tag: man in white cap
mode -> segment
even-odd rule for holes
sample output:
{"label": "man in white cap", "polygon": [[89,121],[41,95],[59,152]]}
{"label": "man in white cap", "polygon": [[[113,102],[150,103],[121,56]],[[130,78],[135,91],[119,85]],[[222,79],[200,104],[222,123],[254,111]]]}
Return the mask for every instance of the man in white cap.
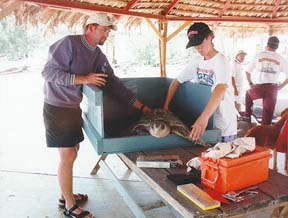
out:
{"label": "man in white cap", "polygon": [[[246,108],[245,113],[241,120],[244,120],[250,122],[251,120],[253,101],[257,99],[262,99],[263,101],[262,121],[261,122],[262,125],[267,125],[271,124],[276,103],[278,90],[282,89],[288,82],[288,65],[287,61],[279,54],[276,51],[279,45],[279,40],[276,36],[272,36],[268,38],[266,50],[257,54],[253,60],[248,65],[246,74],[247,78],[250,88],[246,93],[245,100],[245,104]],[[286,75],[286,79],[278,86],[278,79],[281,72],[282,72]],[[253,83],[251,79],[251,74],[254,73],[257,75],[255,82]]]}
{"label": "man in white cap", "polygon": [[239,50],[235,57],[235,58],[232,63],[232,84],[234,89],[235,105],[237,111],[240,111],[241,107],[241,98],[244,94],[244,77],[243,64],[245,57],[247,54],[243,50]]}
{"label": "man in white cap", "polygon": [[46,133],[46,138],[47,146],[58,148],[60,159],[58,171],[58,179],[61,191],[61,197],[59,200],[59,208],[65,209],[63,212],[66,217],[75,217],[90,218],[94,217],[91,213],[80,208],[77,203],[88,200],[88,195],[78,194],[73,194],[73,165],[76,158],[80,143],[84,138],[82,130],[82,121],[80,105],[82,98],[82,84],[93,84],[108,92],[143,112],[147,112],[151,109],[138,101],[133,93],[122,84],[118,77],[115,76],[112,68],[107,59],[98,46],[104,44],[108,37],[111,30],[116,30],[113,20],[106,14],[94,14],[89,17],[84,26],[84,35],[70,35],[63,38],[50,46],[48,60],[42,72],[42,75],[45,81],[44,88],[44,105],[43,114]]}

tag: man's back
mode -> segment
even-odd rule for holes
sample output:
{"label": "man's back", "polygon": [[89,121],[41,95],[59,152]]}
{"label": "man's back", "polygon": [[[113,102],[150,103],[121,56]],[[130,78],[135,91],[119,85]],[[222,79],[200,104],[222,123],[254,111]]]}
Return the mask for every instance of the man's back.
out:
{"label": "man's back", "polygon": [[258,53],[255,57],[255,59],[251,62],[247,68],[247,71],[252,73],[256,73],[257,74],[255,78],[256,79],[255,84],[272,83],[278,83],[278,79],[281,71],[287,74],[288,74],[288,69],[287,62],[281,55],[276,52],[272,51],[265,51]]}

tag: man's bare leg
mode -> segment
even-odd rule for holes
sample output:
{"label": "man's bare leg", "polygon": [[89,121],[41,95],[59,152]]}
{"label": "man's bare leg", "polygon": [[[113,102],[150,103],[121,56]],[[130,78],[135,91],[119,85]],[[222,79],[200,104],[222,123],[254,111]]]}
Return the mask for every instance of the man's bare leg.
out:
{"label": "man's bare leg", "polygon": [[[65,200],[65,208],[69,210],[71,208],[76,204],[73,193],[73,169],[74,161],[76,160],[78,149],[79,151],[79,146],[78,144],[73,147],[69,147],[69,148],[62,147],[58,149],[60,157],[60,160],[58,170],[58,179],[61,191],[61,196],[63,196]],[[83,210],[80,208],[78,208],[73,211],[73,213],[80,214]],[[95,217],[91,213],[84,217],[90,218]]]}

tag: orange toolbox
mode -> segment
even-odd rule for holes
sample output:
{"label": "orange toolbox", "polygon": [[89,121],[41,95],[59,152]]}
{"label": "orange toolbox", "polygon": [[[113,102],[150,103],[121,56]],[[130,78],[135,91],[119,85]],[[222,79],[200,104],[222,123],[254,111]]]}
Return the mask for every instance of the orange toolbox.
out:
{"label": "orange toolbox", "polygon": [[211,188],[220,193],[225,193],[229,191],[237,190],[253,185],[260,183],[268,179],[269,163],[269,158],[271,157],[270,150],[262,147],[256,146],[256,149],[252,152],[244,154],[238,158],[233,159],[224,157],[219,159],[209,158],[205,158],[204,155],[207,152],[202,152],[200,159],[201,163],[201,183]]}

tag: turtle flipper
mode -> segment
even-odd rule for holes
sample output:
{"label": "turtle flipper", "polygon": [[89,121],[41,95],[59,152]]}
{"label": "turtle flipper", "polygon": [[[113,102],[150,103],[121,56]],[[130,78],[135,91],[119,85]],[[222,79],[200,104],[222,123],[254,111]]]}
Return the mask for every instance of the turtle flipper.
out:
{"label": "turtle flipper", "polygon": [[191,140],[193,139],[188,135],[190,135],[190,131],[185,127],[183,129],[183,126],[173,126],[172,130],[170,131],[173,133],[186,139],[193,142],[195,140]]}
{"label": "turtle flipper", "polygon": [[188,127],[177,117],[171,112],[169,110],[166,115],[166,119],[171,129],[171,132],[188,140],[193,142],[189,135],[190,135],[190,131]]}

